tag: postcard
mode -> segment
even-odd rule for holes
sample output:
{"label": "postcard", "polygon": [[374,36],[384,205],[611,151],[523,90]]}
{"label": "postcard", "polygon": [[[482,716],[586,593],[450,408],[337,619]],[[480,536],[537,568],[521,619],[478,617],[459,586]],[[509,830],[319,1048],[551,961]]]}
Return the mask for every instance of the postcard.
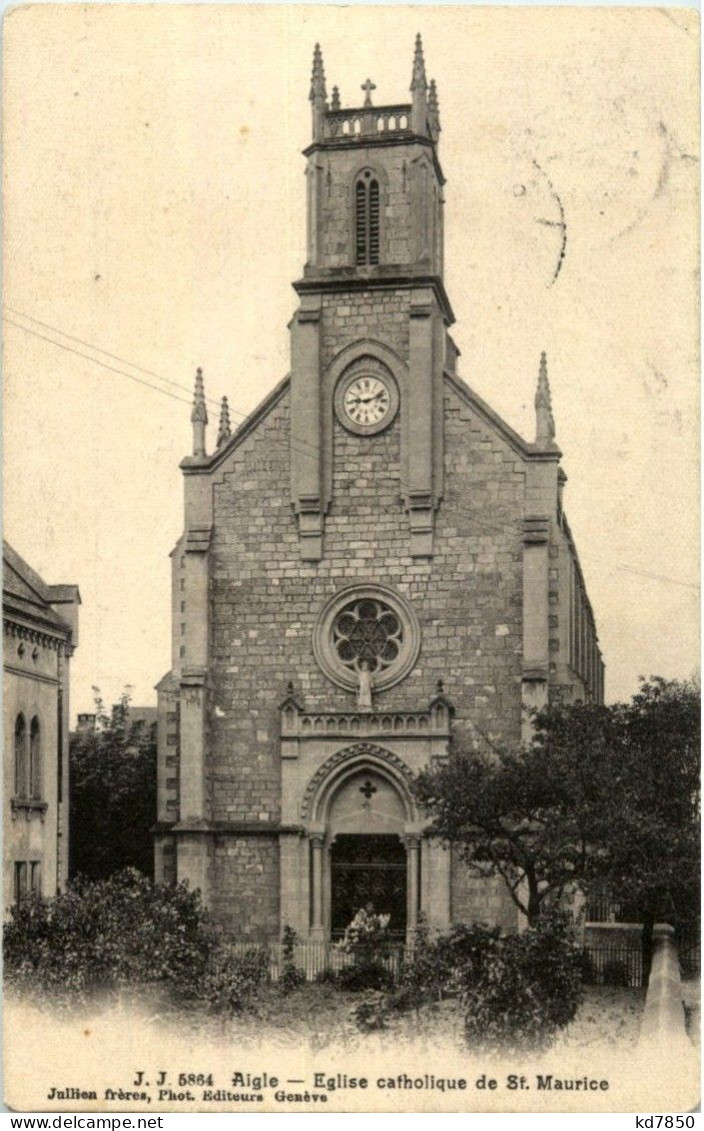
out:
{"label": "postcard", "polygon": [[4,651],[5,1103],[16,1112],[134,1113],[146,1128],[163,1112],[690,1112],[699,1090],[698,56],[700,19],[692,8],[117,4],[27,4],[6,14],[4,64]]}

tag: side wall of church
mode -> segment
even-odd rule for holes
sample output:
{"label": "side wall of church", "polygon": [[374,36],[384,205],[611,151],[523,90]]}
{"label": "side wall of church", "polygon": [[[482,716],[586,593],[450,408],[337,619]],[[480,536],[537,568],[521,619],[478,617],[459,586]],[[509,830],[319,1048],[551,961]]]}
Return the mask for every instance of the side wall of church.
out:
{"label": "side wall of church", "polygon": [[243,937],[263,941],[279,935],[279,847],[276,839],[260,836],[221,837],[216,840],[211,864],[217,896],[214,902],[220,921],[227,924],[233,932]]}
{"label": "side wall of church", "polygon": [[[325,520],[324,557],[319,563],[301,562],[296,525],[289,501],[288,399],[285,395],[232,454],[214,486],[213,537],[211,547],[211,739],[207,776],[212,785],[211,814],[214,821],[270,823],[280,820],[279,704],[290,678],[308,710],[349,710],[355,698],[326,679],[313,658],[312,635],[321,607],[337,589],[356,582],[388,584],[412,603],[421,624],[422,646],[417,665],[404,681],[378,696],[379,707],[416,710],[428,703],[441,677],[455,706],[457,730],[479,730],[495,743],[519,736],[522,622],[521,526],[524,506],[524,476],[521,458],[448,387],[445,399],[445,495],[438,512],[432,561],[410,558],[408,520],[403,506],[400,458],[400,415],[389,429],[373,437],[353,436],[334,421],[333,498]],[[223,837],[213,856],[212,897],[217,916],[237,932],[246,924],[278,929],[278,848],[274,834],[243,839]],[[375,311],[365,310],[364,296],[356,296],[357,314],[330,314],[327,357],[361,333],[355,322],[336,325],[336,319],[364,319],[365,333],[373,337]],[[483,893],[457,868],[452,899],[464,919],[471,903],[476,919],[491,915],[495,897],[486,886]],[[384,338],[403,355],[406,351],[408,315],[384,323]]]}
{"label": "side wall of church", "polygon": [[460,849],[454,845],[452,849],[453,869],[453,880],[451,896],[451,921],[465,923],[484,922],[510,929],[516,927],[516,908],[507,896],[503,880],[499,877],[486,878],[471,874],[462,860]]}

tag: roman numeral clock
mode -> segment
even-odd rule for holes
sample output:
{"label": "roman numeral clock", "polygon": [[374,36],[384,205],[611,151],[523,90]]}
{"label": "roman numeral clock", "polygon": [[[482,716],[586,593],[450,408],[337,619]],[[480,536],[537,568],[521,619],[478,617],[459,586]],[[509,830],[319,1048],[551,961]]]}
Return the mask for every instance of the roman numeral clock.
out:
{"label": "roman numeral clock", "polygon": [[368,373],[352,373],[338,383],[335,395],[335,410],[340,423],[350,431],[360,435],[374,435],[384,430],[394,421],[399,405],[399,395],[397,386],[390,374],[385,376]]}

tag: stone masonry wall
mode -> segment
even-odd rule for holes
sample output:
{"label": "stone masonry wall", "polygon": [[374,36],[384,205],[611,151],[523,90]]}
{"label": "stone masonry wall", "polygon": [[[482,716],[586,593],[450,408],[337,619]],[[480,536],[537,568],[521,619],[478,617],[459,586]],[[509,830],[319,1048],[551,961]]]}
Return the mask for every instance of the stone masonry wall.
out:
{"label": "stone masonry wall", "polygon": [[463,863],[459,850],[453,846],[453,856],[451,906],[451,917],[453,922],[483,922],[509,929],[516,926],[516,909],[507,894],[503,880],[499,877],[485,878],[471,874]]}
{"label": "stone masonry wall", "polygon": [[219,837],[216,843],[212,863],[212,871],[215,881],[214,885],[217,895],[215,902],[220,919],[230,926],[237,934],[247,938],[263,940],[278,936],[279,930],[279,871],[278,844],[272,839],[260,836],[234,837]]}
{"label": "stone masonry wall", "polygon": [[323,325],[322,364],[325,369],[343,347],[360,339],[372,339],[383,342],[396,352],[405,361],[408,357],[408,292],[400,289],[380,292],[364,291],[347,295],[342,302],[334,296],[324,296],[323,301]]}
{"label": "stone masonry wall", "polygon": [[[335,421],[333,497],[325,525],[324,558],[320,563],[302,563],[289,491],[287,398],[283,398],[230,458],[221,482],[215,484],[211,577],[212,640],[211,757],[207,770],[212,787],[212,818],[219,821],[278,821],[280,813],[279,706],[290,678],[308,709],[340,710],[352,707],[355,697],[331,684],[317,667],[312,650],[312,632],[321,607],[337,589],[359,581],[389,584],[412,603],[422,626],[422,647],[417,666],[403,682],[377,697],[380,707],[415,709],[428,702],[440,677],[455,705],[457,729],[478,728],[497,743],[520,735],[521,632],[521,522],[523,511],[523,468],[520,459],[448,386],[445,401],[446,491],[437,518],[433,561],[413,560],[409,554],[408,519],[401,502],[400,415],[389,430],[373,437],[352,436]],[[226,837],[214,856],[212,892],[215,910],[231,927],[274,921],[279,888],[276,840],[260,836],[244,841]],[[383,334],[402,353],[405,327],[400,320]],[[366,332],[375,337],[373,325],[365,311]],[[329,339],[325,349],[334,353],[339,346]],[[467,904],[458,887],[458,907]]]}
{"label": "stone masonry wall", "polygon": [[[380,263],[408,264],[416,258],[416,233],[421,226],[414,205],[419,189],[416,182],[419,159],[427,167],[429,184],[437,187],[435,175],[423,146],[416,146],[341,150],[321,156],[317,154],[311,158],[311,168],[317,170],[318,186],[320,243],[318,252],[320,265],[329,268],[341,268],[354,264],[354,186],[357,172],[368,167],[377,177],[380,189]],[[428,215],[423,228],[434,229],[432,218]]]}

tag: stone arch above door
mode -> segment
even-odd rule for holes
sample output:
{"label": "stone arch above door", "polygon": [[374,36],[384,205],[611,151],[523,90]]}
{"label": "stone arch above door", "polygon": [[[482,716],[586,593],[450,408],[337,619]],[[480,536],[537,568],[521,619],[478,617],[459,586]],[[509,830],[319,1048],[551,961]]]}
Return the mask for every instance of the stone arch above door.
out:
{"label": "stone arch above door", "polygon": [[336,753],[320,766],[311,779],[303,797],[301,807],[301,818],[304,823],[323,827],[327,822],[331,805],[347,780],[363,775],[366,770],[390,785],[401,804],[406,825],[416,825],[419,817],[411,791],[413,775],[406,763],[397,755],[373,743],[357,743]]}
{"label": "stone arch above door", "polygon": [[394,834],[401,837],[405,834],[407,825],[407,809],[396,782],[379,772],[377,768],[366,764],[354,768],[350,774],[339,776],[331,791],[329,804],[326,808],[326,831],[332,842],[337,836],[348,834],[381,835]]}

